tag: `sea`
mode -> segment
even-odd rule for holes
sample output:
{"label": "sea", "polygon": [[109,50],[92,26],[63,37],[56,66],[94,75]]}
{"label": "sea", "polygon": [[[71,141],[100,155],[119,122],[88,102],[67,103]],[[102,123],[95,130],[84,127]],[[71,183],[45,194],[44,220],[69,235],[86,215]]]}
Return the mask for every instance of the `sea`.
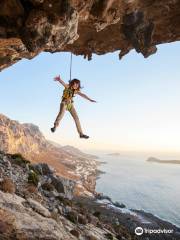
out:
{"label": "sea", "polygon": [[[101,164],[98,169],[104,172],[97,181],[96,191],[104,194],[110,196],[113,201],[117,201],[126,205],[127,208],[132,209],[144,210],[145,211],[151,213],[180,227],[180,164],[165,164],[150,162],[146,161],[150,154],[125,153],[111,154],[102,153],[98,154]],[[152,157],[157,157],[163,160],[180,160],[175,156],[153,156]]]}

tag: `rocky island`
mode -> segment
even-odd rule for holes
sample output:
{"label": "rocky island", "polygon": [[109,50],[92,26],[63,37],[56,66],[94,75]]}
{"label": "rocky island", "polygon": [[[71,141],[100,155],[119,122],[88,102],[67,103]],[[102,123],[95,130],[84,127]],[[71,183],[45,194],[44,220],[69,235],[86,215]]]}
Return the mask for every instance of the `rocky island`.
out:
{"label": "rocky island", "polygon": [[148,162],[152,162],[164,164],[180,164],[180,160],[161,160],[157,158],[153,157],[149,157],[147,160]]}
{"label": "rocky island", "polygon": [[116,157],[121,156],[121,154],[117,152],[113,153],[108,153],[107,156],[113,156],[115,157],[118,156]]}

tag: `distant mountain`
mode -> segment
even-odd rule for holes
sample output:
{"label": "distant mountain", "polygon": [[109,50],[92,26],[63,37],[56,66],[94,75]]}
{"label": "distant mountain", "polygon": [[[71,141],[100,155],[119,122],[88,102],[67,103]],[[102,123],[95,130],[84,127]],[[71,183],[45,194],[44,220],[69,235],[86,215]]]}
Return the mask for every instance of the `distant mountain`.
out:
{"label": "distant mountain", "polygon": [[154,162],[164,164],[180,164],[180,160],[161,160],[154,157],[150,157],[146,160],[149,162]]}
{"label": "distant mountain", "polygon": [[21,124],[18,122],[10,119],[4,115],[0,114],[0,151],[3,151],[7,153],[21,153],[24,157],[28,159],[34,163],[45,162],[55,168],[57,172],[60,176],[75,180],[78,182],[79,189],[83,190],[84,186],[87,191],[95,191],[95,186],[97,167],[97,162],[95,159],[96,157],[92,155],[86,154],[75,148],[70,146],[62,146],[57,143],[52,142],[46,139],[45,138],[36,125],[30,124]]}
{"label": "distant mountain", "polygon": [[61,148],[63,146],[61,145],[60,144],[55,142],[51,140],[48,140],[50,144],[54,145],[56,147]]}
{"label": "distant mountain", "polygon": [[88,154],[81,151],[79,149],[69,145],[65,145],[67,146],[64,146],[60,149],[62,149],[70,154],[74,154],[73,155],[75,154],[76,156],[89,158],[92,159],[97,159],[98,157],[94,155]]}
{"label": "distant mountain", "polygon": [[120,156],[121,154],[117,152],[113,153],[109,153],[106,155],[111,156]]}

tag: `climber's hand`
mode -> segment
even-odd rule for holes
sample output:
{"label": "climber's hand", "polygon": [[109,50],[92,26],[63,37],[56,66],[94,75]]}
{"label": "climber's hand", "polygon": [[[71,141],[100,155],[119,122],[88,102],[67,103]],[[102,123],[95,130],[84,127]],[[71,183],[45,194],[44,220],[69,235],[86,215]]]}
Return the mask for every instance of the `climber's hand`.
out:
{"label": "climber's hand", "polygon": [[68,87],[68,84],[67,84],[61,79],[60,74],[58,77],[57,75],[54,79],[54,81],[57,81],[61,84],[66,88]]}
{"label": "climber's hand", "polygon": [[60,75],[58,77],[57,75],[54,79],[54,81],[60,81],[61,80]]}

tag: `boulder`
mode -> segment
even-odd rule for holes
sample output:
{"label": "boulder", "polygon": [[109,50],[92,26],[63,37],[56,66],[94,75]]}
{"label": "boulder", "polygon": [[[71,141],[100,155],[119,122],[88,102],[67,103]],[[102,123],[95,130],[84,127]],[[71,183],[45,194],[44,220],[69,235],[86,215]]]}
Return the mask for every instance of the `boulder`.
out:
{"label": "boulder", "polygon": [[[52,240],[72,240],[73,237],[70,233],[69,234],[61,223],[58,224],[54,219],[45,217],[29,208],[28,208],[23,205],[24,199],[15,195],[14,196],[8,193],[4,193],[0,191],[0,239],[7,240],[11,239],[15,240],[30,239],[35,240],[40,239],[47,240],[51,239]],[[35,204],[37,208],[37,203],[35,203]],[[32,204],[32,199],[31,202]]]}
{"label": "boulder", "polygon": [[75,181],[68,179],[58,176],[56,176],[52,175],[51,178],[52,182],[50,183],[54,186],[58,193],[62,194],[63,197],[68,199],[72,199],[73,197],[74,190],[76,183]]}
{"label": "boulder", "polygon": [[61,193],[65,194],[65,191],[64,186],[60,178],[53,176],[51,177],[52,181],[52,185],[54,186],[58,193]]}
{"label": "boulder", "polygon": [[113,202],[113,205],[119,208],[126,208],[126,205],[122,203],[117,202]]}
{"label": "boulder", "polygon": [[81,214],[79,214],[78,217],[78,223],[85,225],[88,223],[88,219],[86,218],[87,217]]}
{"label": "boulder", "polygon": [[44,163],[40,163],[38,164],[32,164],[32,166],[34,169],[35,170],[40,174],[43,175],[50,175],[54,173],[54,169],[51,168],[48,164]]}
{"label": "boulder", "polygon": [[70,232],[71,234],[77,238],[81,237],[80,236],[80,234],[79,231],[77,229],[72,229]]}
{"label": "boulder", "polygon": [[30,198],[29,199],[28,197],[27,202],[32,209],[36,212],[40,214],[45,217],[50,217],[51,215],[49,211],[47,210],[49,209],[47,209],[38,202]]}

